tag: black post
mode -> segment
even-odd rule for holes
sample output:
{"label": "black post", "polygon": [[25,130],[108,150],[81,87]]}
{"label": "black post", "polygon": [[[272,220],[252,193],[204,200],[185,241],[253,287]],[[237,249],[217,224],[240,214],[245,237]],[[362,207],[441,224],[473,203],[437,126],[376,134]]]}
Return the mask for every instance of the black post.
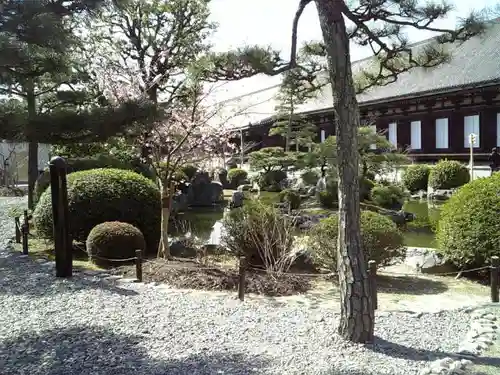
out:
{"label": "black post", "polygon": [[500,258],[497,256],[492,256],[491,261],[491,278],[490,282],[491,290],[491,301],[495,303],[499,303],[499,274]]}
{"label": "black post", "polygon": [[29,226],[24,222],[21,227],[22,241],[22,254],[24,255],[28,255],[29,253],[28,239],[29,231]]}
{"label": "black post", "polygon": [[25,226],[27,230],[28,235],[29,233],[29,223],[28,210],[24,210],[23,217],[23,223]]}
{"label": "black post", "polygon": [[21,236],[20,223],[20,219],[19,217],[15,217],[15,240],[17,244],[21,243]]}
{"label": "black post", "polygon": [[51,191],[52,202],[53,222],[54,237],[56,270],[56,277],[72,277],[72,243],[69,232],[69,217],[67,191],[66,168],[66,163],[64,159],[60,157],[53,157],[49,164],[50,169]]}
{"label": "black post", "polygon": [[141,250],[136,250],[136,277],[138,282],[142,282],[143,281],[142,268],[142,254]]}
{"label": "black post", "polygon": [[246,258],[242,255],[239,259],[239,274],[238,293],[238,297],[240,301],[244,301],[245,292],[245,288]]}
{"label": "black post", "polygon": [[378,309],[378,305],[377,284],[376,280],[377,274],[377,265],[375,261],[371,259],[368,263],[369,274],[369,278],[371,290],[372,300],[374,307],[375,311],[376,310]]}

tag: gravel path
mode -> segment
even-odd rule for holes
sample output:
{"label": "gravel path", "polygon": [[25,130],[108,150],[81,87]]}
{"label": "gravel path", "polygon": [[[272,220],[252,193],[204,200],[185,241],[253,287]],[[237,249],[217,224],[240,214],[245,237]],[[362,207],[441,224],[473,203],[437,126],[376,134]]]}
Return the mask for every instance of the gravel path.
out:
{"label": "gravel path", "polygon": [[[469,315],[463,312],[451,311],[434,314],[378,313],[375,345],[366,346],[347,344],[335,335],[337,315],[330,310],[314,310],[295,305],[275,307],[269,304],[243,304],[230,297],[215,297],[178,291],[150,284],[123,283],[80,274],[69,280],[54,279],[52,263],[41,263],[0,249],[0,374],[5,375],[96,375],[241,374],[408,375],[416,374],[430,361],[447,356],[447,351],[455,351],[468,329]],[[4,233],[6,222],[0,217],[0,233]]]}

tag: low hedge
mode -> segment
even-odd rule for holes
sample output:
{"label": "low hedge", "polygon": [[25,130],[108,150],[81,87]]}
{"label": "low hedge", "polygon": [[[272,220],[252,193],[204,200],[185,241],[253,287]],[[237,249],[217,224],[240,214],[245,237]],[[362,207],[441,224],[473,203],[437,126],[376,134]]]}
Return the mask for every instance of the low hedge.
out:
{"label": "low hedge", "polygon": [[301,197],[299,192],[289,189],[287,189],[280,192],[279,195],[280,202],[290,204],[290,209],[295,210],[299,208],[301,203]]}
{"label": "low hedge", "polygon": [[228,181],[232,188],[234,189],[238,188],[238,186],[245,184],[247,181],[248,173],[246,170],[239,168],[233,168],[228,171],[227,176]]}
{"label": "low hedge", "polygon": [[439,251],[450,261],[461,268],[487,265],[493,255],[499,255],[500,247],[500,221],[498,215],[500,211],[500,174],[494,174],[490,177],[474,180],[461,188],[443,205],[437,227],[437,241]]}
{"label": "low hedge", "polygon": [[403,206],[406,196],[403,190],[399,186],[395,185],[377,185],[371,190],[370,197],[372,202],[376,205],[380,207],[392,210],[400,210]]}
{"label": "low hedge", "polygon": [[429,174],[429,185],[434,189],[451,189],[460,187],[469,182],[470,176],[468,168],[463,164],[457,161],[449,160],[441,160],[431,170]]}
{"label": "low hedge", "polygon": [[412,193],[415,193],[422,190],[427,192],[428,188],[429,176],[431,170],[430,166],[422,164],[415,164],[407,167],[402,176],[402,182],[406,189]]}
{"label": "low hedge", "polygon": [[[386,266],[391,264],[395,261],[403,258],[405,254],[405,250],[402,234],[394,223],[390,218],[372,211],[361,211],[361,234],[363,250],[365,255],[365,261],[376,260],[378,267]],[[317,265],[333,271],[337,271],[337,245],[339,226],[337,214],[322,220],[318,224],[309,231],[311,245],[313,252],[313,256]]]}
{"label": "low hedge", "polygon": [[[119,221],[131,224],[137,227],[144,235],[148,250],[156,251],[160,236],[161,210],[160,192],[156,185],[150,180],[134,172],[117,169],[95,169],[68,174],[68,196],[70,233],[73,239],[84,243],[93,227],[101,223],[111,221]],[[51,191],[50,186],[42,195],[33,214],[33,219],[38,235],[44,238],[53,238],[53,225],[51,201]]]}
{"label": "low hedge", "polygon": [[[86,158],[66,159],[67,167],[67,173],[69,173],[100,168],[113,168],[133,171],[153,180],[155,178],[154,173],[149,167],[139,161],[138,159],[127,162],[111,157],[100,156],[95,158]],[[50,184],[50,173],[48,169],[45,169],[39,176],[35,185],[35,203],[38,202],[41,195],[47,188]]]}

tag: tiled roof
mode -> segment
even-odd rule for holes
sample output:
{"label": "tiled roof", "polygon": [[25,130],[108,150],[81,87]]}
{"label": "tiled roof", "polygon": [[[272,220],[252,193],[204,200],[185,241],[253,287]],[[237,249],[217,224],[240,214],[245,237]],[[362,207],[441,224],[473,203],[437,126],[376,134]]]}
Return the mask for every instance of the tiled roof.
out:
{"label": "tiled roof", "polygon": [[[496,19],[485,33],[460,44],[447,45],[447,49],[451,57],[450,61],[433,68],[416,68],[399,76],[397,81],[386,86],[374,87],[357,96],[360,104],[368,104],[372,102],[384,101],[439,91],[445,91],[455,88],[466,87],[487,82],[500,82],[500,21]],[[273,85],[235,101],[227,103],[228,111],[238,111],[242,114],[232,118],[231,123],[234,127],[246,126],[250,123],[254,124],[268,121],[275,112],[275,108],[278,104],[275,97],[279,89],[279,85]],[[298,111],[303,112],[321,111],[332,107],[333,102],[331,89],[328,84],[315,98],[298,107]],[[369,69],[375,60],[372,57],[354,62],[352,67],[354,75],[363,69]],[[432,41],[431,39],[414,44],[413,48],[417,49]]]}

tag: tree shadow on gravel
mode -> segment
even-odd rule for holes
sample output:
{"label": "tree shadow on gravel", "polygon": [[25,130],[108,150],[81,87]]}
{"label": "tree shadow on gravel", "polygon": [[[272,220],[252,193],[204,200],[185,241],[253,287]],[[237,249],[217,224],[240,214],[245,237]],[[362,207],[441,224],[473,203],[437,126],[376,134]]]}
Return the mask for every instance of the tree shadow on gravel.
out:
{"label": "tree shadow on gravel", "polygon": [[423,278],[408,276],[399,276],[377,275],[377,290],[382,293],[413,295],[434,295],[443,293],[448,290],[448,286],[444,283],[440,281]]}
{"label": "tree shadow on gravel", "polygon": [[81,290],[96,289],[105,291],[116,294],[129,296],[138,295],[135,291],[120,287],[113,282],[97,276],[93,278],[76,275],[72,278],[66,279],[55,277],[55,270],[53,264],[47,264],[43,265],[36,262],[29,258],[23,258],[14,253],[6,258],[0,258],[0,294],[7,295],[51,296],[66,291],[77,292]]}
{"label": "tree shadow on gravel", "polygon": [[[464,358],[470,359],[466,356],[462,356],[457,353],[415,348],[388,341],[379,337],[375,337],[375,342],[364,347],[378,353],[380,353],[390,357],[418,361],[425,361],[429,362],[447,357],[459,359]],[[495,366],[500,367],[500,359],[486,356],[481,356],[473,360],[475,364],[480,364],[487,363],[491,366]]]}
{"label": "tree shadow on gravel", "polygon": [[[143,375],[172,375],[247,374],[262,374],[269,363],[265,358],[229,352],[209,353],[202,353],[185,356],[180,351],[177,358],[154,359],[146,350],[148,346],[147,337],[138,335],[133,336],[120,334],[95,327],[75,327],[66,329],[59,329],[24,335],[9,341],[0,342],[0,365],[2,369],[2,375],[17,375],[21,374],[40,375],[59,375],[68,374],[91,375],[122,375],[126,374]],[[172,347],[175,342],[166,341],[162,343],[165,349]],[[163,347],[154,352],[161,357],[163,353]]]}

